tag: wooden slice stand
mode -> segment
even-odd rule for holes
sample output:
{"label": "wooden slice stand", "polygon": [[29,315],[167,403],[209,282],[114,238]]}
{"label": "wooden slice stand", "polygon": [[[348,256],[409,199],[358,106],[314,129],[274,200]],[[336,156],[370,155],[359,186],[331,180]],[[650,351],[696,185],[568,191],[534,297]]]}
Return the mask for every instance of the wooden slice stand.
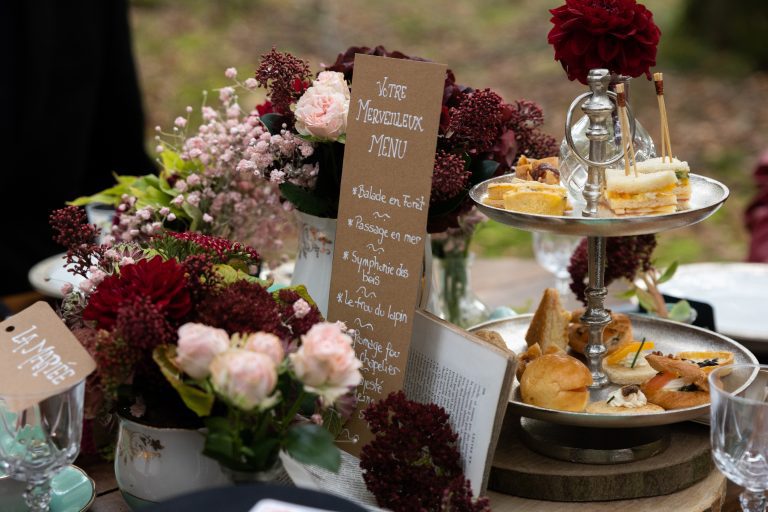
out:
{"label": "wooden slice stand", "polygon": [[[725,494],[725,479],[712,465],[708,427],[688,422],[670,426],[670,446],[660,454],[643,460],[619,464],[608,465],[582,464],[552,459],[536,453],[522,443],[520,433],[520,418],[508,412],[503,425],[491,471],[488,489],[515,497],[494,494],[494,510],[503,503],[514,504],[516,510],[567,511],[627,509],[625,510],[672,510],[669,506],[676,503],[675,510],[709,510],[713,505],[721,502]],[[622,430],[615,428],[615,435],[622,436]]]}

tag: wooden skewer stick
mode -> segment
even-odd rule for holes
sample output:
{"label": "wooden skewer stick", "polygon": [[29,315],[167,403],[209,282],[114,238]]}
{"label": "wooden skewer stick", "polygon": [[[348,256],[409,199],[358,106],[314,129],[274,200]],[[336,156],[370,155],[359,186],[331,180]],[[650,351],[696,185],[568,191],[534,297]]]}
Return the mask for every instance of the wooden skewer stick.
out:
{"label": "wooden skewer stick", "polygon": [[663,74],[659,72],[660,73],[654,73],[654,79],[659,107],[661,124],[662,163],[665,161],[665,156],[668,156],[671,163],[673,152],[672,151],[669,127],[663,91]]}
{"label": "wooden skewer stick", "polygon": [[616,86],[618,113],[622,134],[621,138],[622,150],[624,153],[625,171],[625,175],[629,176],[630,172],[630,163],[637,178],[637,171],[636,166],[634,144],[632,138],[626,107],[626,97],[623,83]]}

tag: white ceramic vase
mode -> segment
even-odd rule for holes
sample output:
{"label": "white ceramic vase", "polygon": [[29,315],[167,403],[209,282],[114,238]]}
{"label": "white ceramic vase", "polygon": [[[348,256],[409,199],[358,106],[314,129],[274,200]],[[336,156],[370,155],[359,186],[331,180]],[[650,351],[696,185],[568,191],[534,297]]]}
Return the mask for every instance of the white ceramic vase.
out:
{"label": "white ceramic vase", "polygon": [[175,496],[207,488],[231,484],[216,461],[203,455],[204,436],[199,430],[175,428],[158,428],[140,424],[120,416],[118,440],[115,457],[115,472],[117,483],[124,498],[131,508],[135,510],[169,499]]}
{"label": "white ceramic vase", "polygon": [[337,219],[318,217],[295,210],[299,229],[298,252],[290,285],[304,285],[315,302],[323,316],[327,316],[330,284]]}

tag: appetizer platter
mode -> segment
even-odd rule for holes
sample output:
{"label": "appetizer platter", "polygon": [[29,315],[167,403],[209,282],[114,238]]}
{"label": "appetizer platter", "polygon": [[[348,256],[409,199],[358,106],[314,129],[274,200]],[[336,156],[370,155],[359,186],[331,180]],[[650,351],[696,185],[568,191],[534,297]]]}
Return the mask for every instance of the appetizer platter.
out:
{"label": "appetizer platter", "polygon": [[[513,412],[522,416],[564,425],[600,428],[633,428],[666,425],[699,418],[708,413],[709,401],[693,406],[668,409],[642,406],[630,411],[622,407],[612,407],[607,401],[631,385],[614,383],[622,378],[607,371],[612,383],[598,389],[589,389],[586,385],[588,371],[578,350],[578,327],[571,323],[568,350],[549,353],[560,358],[566,355],[581,365],[565,363],[542,366],[539,371],[550,376],[564,387],[556,389],[563,401],[554,403],[559,407],[581,409],[576,411],[551,408],[528,403],[531,397],[523,397],[520,378],[515,378],[509,406]],[[605,358],[604,364],[611,360],[611,354],[621,355],[621,347],[627,347],[626,354],[635,357],[639,340],[645,339],[652,351],[679,356],[679,360],[695,361],[698,356],[704,354],[720,355],[726,361],[737,363],[757,363],[755,356],[740,344],[714,332],[680,323],[642,315],[625,315],[631,323],[631,336],[621,341],[622,334],[607,328],[610,343],[615,343],[615,350]],[[528,366],[527,355],[530,351],[526,338],[535,315],[527,314],[509,318],[490,321],[474,327],[471,331],[485,338],[490,331],[501,338],[509,350],[518,355],[520,366]],[[658,371],[648,364],[639,368],[639,380],[651,381]],[[730,389],[736,389],[745,383],[735,381],[726,383]],[[639,357],[655,357],[649,350],[639,350]],[[526,380],[543,381],[536,375],[531,375]],[[534,394],[537,386],[546,386],[546,381],[533,385]],[[523,371],[522,377],[530,370],[530,366]],[[574,385],[576,391],[564,389]],[[707,365],[701,369],[706,374]]]}
{"label": "appetizer platter", "polygon": [[493,220],[524,230],[553,232],[561,234],[583,236],[624,236],[654,233],[687,226],[702,221],[717,211],[729,196],[729,188],[714,179],[690,173],[691,198],[688,207],[675,212],[650,215],[619,216],[615,214],[605,205],[599,205],[597,217],[588,217],[582,216],[585,204],[574,202],[571,210],[562,215],[554,215],[526,213],[506,209],[501,206],[494,206],[487,204],[489,197],[489,185],[511,183],[515,178],[514,173],[489,179],[477,185],[470,191],[470,195],[480,211]]}

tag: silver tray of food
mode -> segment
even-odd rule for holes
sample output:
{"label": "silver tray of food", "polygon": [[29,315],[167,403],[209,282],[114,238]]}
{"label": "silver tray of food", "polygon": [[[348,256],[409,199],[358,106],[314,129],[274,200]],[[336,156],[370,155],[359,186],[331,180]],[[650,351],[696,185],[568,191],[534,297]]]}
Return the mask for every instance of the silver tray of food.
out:
{"label": "silver tray of food", "polygon": [[700,175],[690,174],[690,200],[686,207],[672,213],[664,213],[640,215],[616,215],[607,205],[601,205],[598,217],[582,217],[583,202],[569,201],[573,208],[562,215],[548,215],[522,212],[506,209],[500,205],[489,205],[489,186],[508,183],[515,180],[514,173],[489,179],[478,184],[470,190],[470,196],[480,211],[495,221],[521,229],[582,236],[625,236],[655,233],[687,226],[702,221],[714,213],[725,201],[729,195],[729,189],[720,182]]}
{"label": "silver tray of food", "polygon": [[[675,378],[663,379],[668,373],[658,373],[652,366],[646,365],[644,370],[638,368],[638,374],[629,377],[645,381],[640,387],[651,395],[651,386],[656,388],[654,396],[662,396],[665,400],[657,400],[663,407],[648,403],[657,410],[648,410],[646,406],[630,410],[626,407],[606,404],[633,386],[621,380],[636,369],[621,368],[616,361],[615,373],[606,372],[613,382],[601,389],[586,389],[585,401],[575,407],[571,407],[571,402],[558,402],[556,407],[581,409],[581,411],[555,409],[531,404],[539,398],[532,396],[533,391],[547,393],[546,385],[537,380],[534,387],[532,374],[525,375],[534,367],[531,362],[520,378],[520,371],[513,384],[509,406],[514,413],[522,416],[560,424],[600,428],[626,428],[664,425],[707,417],[709,408],[707,391],[691,391],[682,386],[683,382],[674,387]],[[755,356],[740,344],[722,335],[694,326],[648,316],[631,314],[622,316],[625,323],[631,323],[631,344],[625,340],[623,345],[605,358],[603,368],[608,370],[609,357],[631,360],[635,352],[649,359],[675,355],[675,360],[664,359],[663,363],[679,364],[678,356],[694,360],[702,354],[719,354],[721,364],[757,363]],[[508,348],[518,356],[518,365],[525,365],[526,357],[530,352],[526,337],[535,315],[527,314],[510,318],[488,321],[469,330],[484,337],[490,333],[499,335]],[[545,376],[564,388],[571,377],[567,374],[559,375],[556,367],[539,364]],[[579,326],[571,323],[569,329],[571,337],[567,349],[569,358],[584,361],[584,357],[574,351],[574,335],[578,338]],[[728,376],[723,378],[728,389],[736,389],[745,383],[736,381],[736,376]],[[617,331],[610,331],[612,324],[606,328],[609,348],[622,334]],[[558,400],[573,400],[572,391],[558,389]],[[531,382],[526,401],[522,395],[521,380]],[[686,401],[697,397],[706,403],[685,407]],[[716,365],[718,356],[710,356],[715,358],[715,363],[699,361],[701,368],[708,371],[707,365]],[[639,340],[643,340],[644,350],[634,350]],[[585,333],[581,332],[582,351],[586,338]],[[653,382],[662,379],[663,387]],[[625,383],[615,385],[614,379]],[[584,393],[585,387],[575,391]],[[646,375],[638,377],[644,371]]]}

